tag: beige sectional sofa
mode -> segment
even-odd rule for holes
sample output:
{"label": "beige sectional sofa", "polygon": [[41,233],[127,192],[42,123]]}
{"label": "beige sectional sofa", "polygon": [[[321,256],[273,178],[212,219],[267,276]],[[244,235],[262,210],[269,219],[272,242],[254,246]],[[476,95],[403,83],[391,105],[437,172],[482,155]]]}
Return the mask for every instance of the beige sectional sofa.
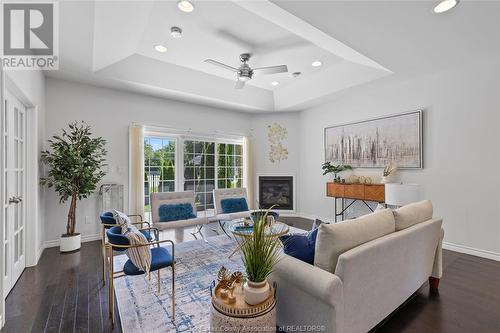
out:
{"label": "beige sectional sofa", "polygon": [[430,201],[423,201],[394,210],[386,209],[351,220],[335,224],[322,224],[317,235],[314,266],[286,255],[280,261],[270,279],[278,283],[277,298],[278,324],[288,331],[314,330],[332,333],[360,333],[369,331],[403,303],[430,278],[432,287],[436,288],[442,273],[442,241],[444,234],[442,227],[442,219],[434,218]]}

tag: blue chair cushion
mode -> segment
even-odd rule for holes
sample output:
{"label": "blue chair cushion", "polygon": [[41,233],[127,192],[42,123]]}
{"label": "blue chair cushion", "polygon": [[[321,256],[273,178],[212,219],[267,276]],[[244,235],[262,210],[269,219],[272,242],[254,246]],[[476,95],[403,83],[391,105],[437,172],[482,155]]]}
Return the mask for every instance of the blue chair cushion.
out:
{"label": "blue chair cushion", "polygon": [[[154,271],[160,269],[171,266],[173,263],[173,259],[170,253],[166,248],[162,247],[151,247],[152,257],[150,271]],[[145,273],[140,270],[128,259],[123,268],[124,274],[129,275],[140,275]]]}
{"label": "blue chair cushion", "polygon": [[[128,238],[122,234],[122,230],[121,226],[116,226],[109,229],[108,229],[106,233],[109,241],[110,243],[118,245],[128,245],[130,244]],[[145,230],[141,230],[141,233],[145,236],[148,241],[152,241],[153,237],[149,231]],[[126,250],[126,248],[113,247],[114,252],[115,251],[119,251],[121,252]]]}
{"label": "blue chair cushion", "polygon": [[223,213],[226,214],[240,212],[249,210],[247,202],[245,198],[227,198],[221,200],[221,208]]}
{"label": "blue chair cushion", "polygon": [[193,212],[193,206],[189,203],[181,203],[179,204],[164,204],[159,207],[159,216],[160,222],[168,222],[173,221],[184,220],[194,218],[197,216]]}
{"label": "blue chair cushion", "polygon": [[280,237],[284,247],[284,252],[289,255],[312,265],[314,264],[315,245],[318,229],[314,229],[305,234],[299,234],[285,235]]}
{"label": "blue chair cushion", "polygon": [[106,224],[115,224],[117,223],[114,217],[112,212],[104,212],[100,214],[101,223]]}

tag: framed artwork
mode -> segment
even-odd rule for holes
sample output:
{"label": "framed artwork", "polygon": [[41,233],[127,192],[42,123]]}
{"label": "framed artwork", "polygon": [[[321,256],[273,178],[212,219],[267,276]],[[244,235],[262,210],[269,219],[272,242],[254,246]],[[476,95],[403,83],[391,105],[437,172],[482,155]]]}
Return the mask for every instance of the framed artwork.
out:
{"label": "framed artwork", "polygon": [[347,164],[354,167],[369,168],[381,168],[388,164],[394,165],[401,169],[418,169],[423,167],[422,122],[422,110],[409,112],[329,127],[325,128],[324,135],[325,161],[329,161],[335,164]]}

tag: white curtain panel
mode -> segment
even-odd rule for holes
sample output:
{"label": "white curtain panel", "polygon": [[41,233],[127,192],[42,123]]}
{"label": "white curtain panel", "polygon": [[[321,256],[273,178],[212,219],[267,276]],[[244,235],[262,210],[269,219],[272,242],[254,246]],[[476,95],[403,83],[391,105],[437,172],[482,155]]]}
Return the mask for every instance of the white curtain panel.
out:
{"label": "white curtain panel", "polygon": [[244,137],[243,150],[244,161],[243,166],[243,178],[244,182],[243,186],[247,189],[247,194],[249,209],[254,209],[255,205],[256,199],[254,195],[254,183],[253,160],[253,147],[251,137],[246,136]]}
{"label": "white curtain panel", "polygon": [[130,170],[129,210],[129,214],[139,214],[144,216],[144,141],[144,126],[139,124],[131,124],[129,131],[129,136],[130,140],[129,144]]}

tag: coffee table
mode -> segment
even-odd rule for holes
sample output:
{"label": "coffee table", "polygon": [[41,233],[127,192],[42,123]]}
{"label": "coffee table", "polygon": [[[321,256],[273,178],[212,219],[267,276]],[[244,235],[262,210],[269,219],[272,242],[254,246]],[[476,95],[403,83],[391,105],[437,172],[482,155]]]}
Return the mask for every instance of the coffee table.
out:
{"label": "coffee table", "polygon": [[[229,231],[236,237],[251,237],[253,234],[253,222],[245,219],[239,219],[234,221],[230,223]],[[288,234],[290,230],[289,226],[287,224],[277,221],[265,227],[266,236],[271,237],[279,237]],[[239,244],[234,251],[229,255],[229,259],[240,249]]]}

